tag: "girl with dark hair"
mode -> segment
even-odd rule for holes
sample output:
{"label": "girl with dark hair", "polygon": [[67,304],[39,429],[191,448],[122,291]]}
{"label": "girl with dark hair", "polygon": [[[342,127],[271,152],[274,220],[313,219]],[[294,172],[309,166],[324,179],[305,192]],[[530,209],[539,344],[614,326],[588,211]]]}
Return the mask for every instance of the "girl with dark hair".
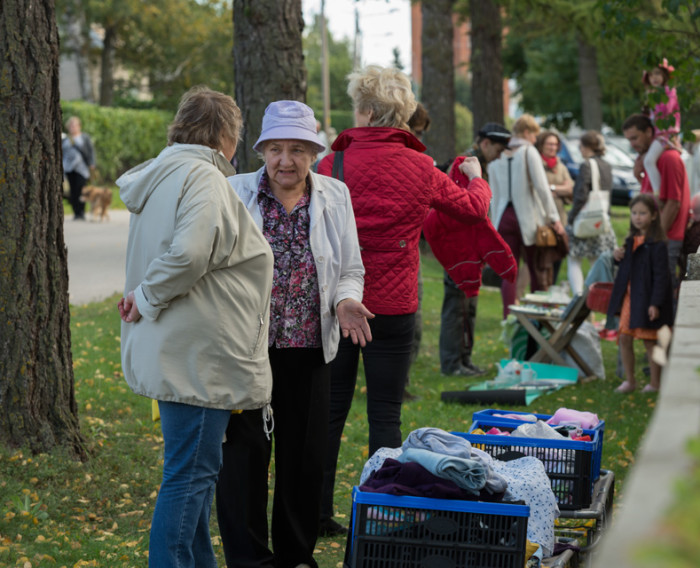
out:
{"label": "girl with dark hair", "polygon": [[630,232],[623,247],[616,248],[613,254],[616,262],[619,262],[619,270],[614,285],[608,310],[608,318],[620,314],[619,345],[626,379],[615,391],[621,393],[631,393],[636,387],[633,339],[643,339],[650,366],[650,383],[644,387],[643,392],[657,392],[659,388],[661,367],[652,359],[652,351],[656,343],[658,329],[665,325],[672,326],[674,318],[671,279],[668,264],[668,253],[665,234],[661,226],[659,207],[651,194],[639,194],[630,203]]}

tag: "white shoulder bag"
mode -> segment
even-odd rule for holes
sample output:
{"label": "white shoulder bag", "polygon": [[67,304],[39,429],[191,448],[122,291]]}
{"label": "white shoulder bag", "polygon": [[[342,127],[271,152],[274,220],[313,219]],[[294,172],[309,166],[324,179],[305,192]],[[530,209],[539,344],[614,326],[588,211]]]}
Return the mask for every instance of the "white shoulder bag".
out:
{"label": "white shoulder bag", "polygon": [[598,165],[594,159],[588,159],[591,171],[592,188],[588,195],[588,199],[575,218],[573,226],[573,233],[576,238],[592,238],[603,234],[609,232],[611,227],[608,210],[609,204],[606,194],[600,190],[600,173]]}

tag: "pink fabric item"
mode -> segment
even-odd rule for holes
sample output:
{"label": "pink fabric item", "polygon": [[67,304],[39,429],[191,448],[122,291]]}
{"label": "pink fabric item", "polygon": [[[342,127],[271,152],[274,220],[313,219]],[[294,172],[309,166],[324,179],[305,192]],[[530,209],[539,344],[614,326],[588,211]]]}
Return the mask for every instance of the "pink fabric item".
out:
{"label": "pink fabric item", "polygon": [[492,427],[492,428],[484,433],[487,435],[494,435],[507,436],[511,434],[508,432],[504,432],[495,427]]}
{"label": "pink fabric item", "polygon": [[[661,137],[666,139],[680,132],[681,124],[680,109],[677,96],[676,89],[666,86],[664,87],[668,100],[657,104],[652,111],[651,119],[655,123],[656,129],[656,137]],[[665,129],[659,128],[656,124],[656,119],[664,119],[672,115],[675,117],[675,124]]]}
{"label": "pink fabric item", "polygon": [[562,407],[556,411],[554,415],[546,423],[550,425],[571,424],[576,424],[585,429],[593,429],[599,422],[598,415],[593,413],[584,411],[579,411]]}

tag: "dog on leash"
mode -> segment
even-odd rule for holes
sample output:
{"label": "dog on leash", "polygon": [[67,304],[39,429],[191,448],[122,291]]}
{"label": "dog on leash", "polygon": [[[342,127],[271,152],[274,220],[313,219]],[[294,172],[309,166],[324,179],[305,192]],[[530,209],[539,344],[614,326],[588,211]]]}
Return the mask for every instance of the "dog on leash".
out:
{"label": "dog on leash", "polygon": [[112,200],[112,191],[110,188],[91,185],[86,185],[82,191],[82,200],[89,204],[91,216],[93,221],[109,221],[109,215],[108,210]]}

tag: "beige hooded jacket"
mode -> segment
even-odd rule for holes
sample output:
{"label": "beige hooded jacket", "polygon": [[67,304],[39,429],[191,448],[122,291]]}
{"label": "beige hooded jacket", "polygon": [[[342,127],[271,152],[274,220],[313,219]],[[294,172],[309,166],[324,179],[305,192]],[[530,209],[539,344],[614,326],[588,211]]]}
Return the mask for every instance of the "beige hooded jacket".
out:
{"label": "beige hooded jacket", "polygon": [[205,146],[176,144],[165,148],[158,157],[131,170],[119,178],[120,196],[132,214],[128,239],[125,293],[133,290],[142,319],[135,323],[122,323],[121,337],[122,365],[127,382],[134,392],[155,399],[220,409],[258,409],[270,401],[272,380],[267,353],[267,342],[273,263],[272,250],[245,207],[227,182],[225,176],[236,173],[221,153]]}

